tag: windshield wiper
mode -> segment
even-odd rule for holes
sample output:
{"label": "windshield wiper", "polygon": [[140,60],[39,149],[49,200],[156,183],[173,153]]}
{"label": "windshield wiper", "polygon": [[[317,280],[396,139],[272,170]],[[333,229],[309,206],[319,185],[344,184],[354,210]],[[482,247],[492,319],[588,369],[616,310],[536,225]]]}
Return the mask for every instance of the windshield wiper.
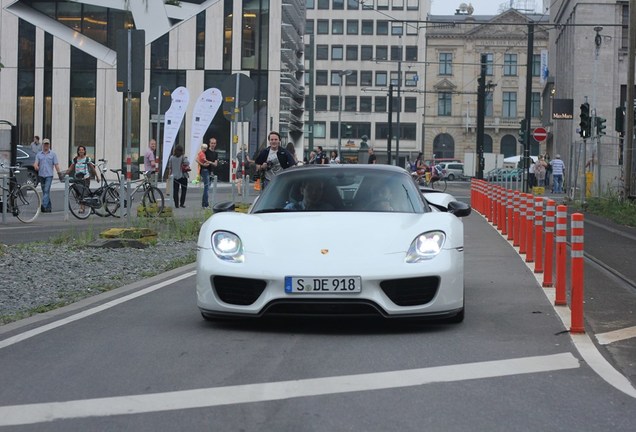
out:
{"label": "windshield wiper", "polygon": [[263,209],[253,212],[253,214],[266,213],[288,212],[292,210],[281,208],[270,208],[268,209]]}

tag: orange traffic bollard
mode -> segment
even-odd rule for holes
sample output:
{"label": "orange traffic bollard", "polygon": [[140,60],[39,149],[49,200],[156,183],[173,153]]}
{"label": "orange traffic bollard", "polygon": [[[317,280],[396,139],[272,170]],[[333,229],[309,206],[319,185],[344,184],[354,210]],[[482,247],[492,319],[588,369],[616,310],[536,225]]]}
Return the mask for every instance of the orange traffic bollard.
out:
{"label": "orange traffic bollard", "polygon": [[585,333],[584,324],[583,312],[584,306],[584,283],[583,279],[584,275],[584,216],[580,213],[574,213],[571,217],[571,318],[571,322],[570,333]]}
{"label": "orange traffic bollard", "polygon": [[555,305],[566,305],[566,246],[567,224],[567,207],[563,205],[559,205],[557,208],[556,231],[556,268]]}
{"label": "orange traffic bollard", "polygon": [[526,210],[527,212],[526,204],[526,200],[525,193],[520,193],[520,211],[518,225],[519,223],[519,254],[525,254],[527,245],[526,240]]}
{"label": "orange traffic bollard", "polygon": [[520,192],[516,190],[514,191],[513,206],[513,246],[517,247],[520,246],[520,213],[521,209]]}
{"label": "orange traffic bollard", "polygon": [[514,193],[512,190],[508,190],[507,193],[507,239],[512,241],[513,237],[513,218],[514,210],[513,201]]}
{"label": "orange traffic bollard", "polygon": [[507,218],[506,220],[507,212],[507,208],[508,192],[502,187],[500,191],[501,195],[500,212],[500,229],[502,236],[507,236]]}
{"label": "orange traffic bollard", "polygon": [[554,255],[553,251],[554,247],[554,237],[555,217],[556,203],[552,200],[547,200],[546,206],[545,229],[545,254],[543,278],[542,287],[553,287],[553,263]]}
{"label": "orange traffic bollard", "polygon": [[526,203],[527,207],[526,216],[526,262],[534,262],[534,225],[535,221],[534,200],[534,196],[531,194],[526,194]]}
{"label": "orange traffic bollard", "polygon": [[543,198],[535,198],[535,219],[534,223],[535,235],[535,266],[534,273],[543,273]]}

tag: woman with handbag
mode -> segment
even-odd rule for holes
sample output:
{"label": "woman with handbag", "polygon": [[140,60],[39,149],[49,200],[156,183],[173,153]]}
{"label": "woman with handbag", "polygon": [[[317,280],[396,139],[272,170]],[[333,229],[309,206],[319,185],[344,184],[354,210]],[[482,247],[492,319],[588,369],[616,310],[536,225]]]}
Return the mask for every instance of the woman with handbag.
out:
{"label": "woman with handbag", "polygon": [[[176,145],[174,151],[168,161],[168,176],[172,175],[173,179],[173,193],[175,208],[185,208],[185,204],[188,182],[188,174],[191,170],[189,161],[185,155],[184,157],[184,151],[182,145]],[[179,189],[181,189],[181,194],[180,196]]]}

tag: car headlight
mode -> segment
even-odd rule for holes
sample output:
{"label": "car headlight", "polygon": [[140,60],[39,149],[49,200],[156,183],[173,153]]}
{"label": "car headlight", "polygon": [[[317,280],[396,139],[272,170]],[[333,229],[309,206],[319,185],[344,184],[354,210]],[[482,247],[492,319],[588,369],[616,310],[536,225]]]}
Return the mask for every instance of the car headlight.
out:
{"label": "car headlight", "polygon": [[406,263],[415,263],[431,259],[438,255],[444,245],[445,239],[445,234],[441,231],[432,231],[423,233],[416,237],[411,244],[406,256]]}
{"label": "car headlight", "polygon": [[225,231],[217,231],[212,234],[211,239],[212,247],[214,252],[217,256],[219,258],[226,261],[241,263],[244,259],[243,248],[241,240],[236,234]]}

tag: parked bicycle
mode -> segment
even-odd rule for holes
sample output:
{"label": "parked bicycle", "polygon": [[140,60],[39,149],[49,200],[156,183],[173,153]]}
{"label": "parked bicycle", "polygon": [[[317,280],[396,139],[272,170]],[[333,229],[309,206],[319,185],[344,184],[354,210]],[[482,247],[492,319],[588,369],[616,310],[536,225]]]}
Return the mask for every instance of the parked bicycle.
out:
{"label": "parked bicycle", "polygon": [[[132,184],[138,183],[136,187],[131,191],[131,205],[135,200],[136,194],[142,194],[142,212],[149,217],[157,217],[162,213],[165,206],[164,196],[160,189],[152,184],[151,177],[155,171],[142,172],[142,178],[138,180],[133,181]],[[122,169],[111,169],[110,171],[117,174],[118,182],[109,185],[105,192],[105,209],[111,216],[120,217],[120,187]],[[126,186],[124,186],[123,196],[124,198],[124,207],[121,212],[122,216],[126,216],[128,211],[127,194]]]}
{"label": "parked bicycle", "polygon": [[[8,186],[0,182],[0,198],[7,192],[7,212],[18,218],[22,223],[30,223],[36,220],[40,213],[42,204],[41,197],[33,185],[28,184],[28,174],[27,170],[16,166],[6,166],[0,162],[0,168],[5,169],[9,169],[10,176]],[[4,203],[0,200],[0,211],[3,211]]]}
{"label": "parked bicycle", "polygon": [[105,195],[108,187],[115,183],[110,183],[106,180],[105,175],[107,160],[99,159],[96,166],[100,174],[100,185],[96,190],[91,190],[90,186],[86,185],[84,177],[80,174],[69,180],[71,184],[69,191],[69,210],[77,219],[85,219],[89,217],[92,212],[101,217],[110,216],[105,207]]}

